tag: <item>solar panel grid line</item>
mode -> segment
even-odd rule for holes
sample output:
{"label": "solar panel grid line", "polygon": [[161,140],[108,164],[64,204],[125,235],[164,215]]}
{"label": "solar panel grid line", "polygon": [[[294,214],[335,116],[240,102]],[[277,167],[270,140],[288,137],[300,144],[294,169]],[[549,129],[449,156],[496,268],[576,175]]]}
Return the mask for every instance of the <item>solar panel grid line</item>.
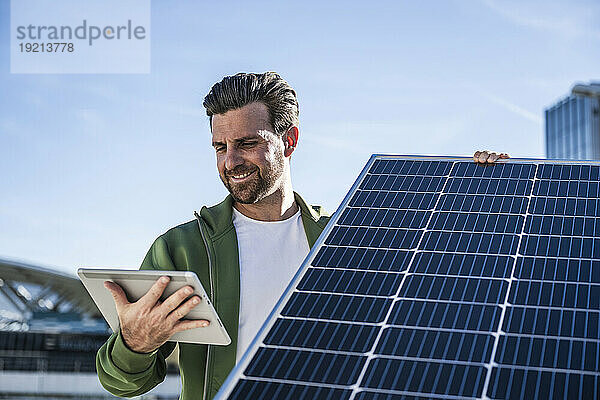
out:
{"label": "solar panel grid line", "polygon": [[517,251],[511,271],[510,281],[509,279],[508,287],[504,301],[499,305],[501,309],[500,322],[497,331],[493,334],[495,338],[490,361],[487,367],[488,371],[486,375],[482,393],[482,399],[491,399],[488,396],[489,387],[492,376],[492,372],[494,368],[498,368],[499,364],[495,361],[499,343],[502,332],[503,322],[506,314],[507,302],[512,286],[516,279],[514,275],[522,239],[523,237],[523,228],[529,212],[531,204],[531,200],[537,179],[539,164],[536,164],[530,191],[528,197],[526,211],[522,225],[521,231],[517,234],[519,238],[519,242],[517,246]]}
{"label": "solar panel grid line", "polygon": [[[394,307],[389,307],[388,311],[383,324],[370,351],[366,353],[367,359],[364,367],[355,383],[351,386],[352,392],[350,400],[355,400],[356,394],[361,386],[366,373],[367,373],[367,368],[375,357],[375,351],[377,344],[381,338],[385,327],[390,326],[387,322],[392,314]],[[394,298],[399,299],[399,294],[409,274],[409,270],[414,261],[417,252],[415,251],[407,265],[408,265],[406,273],[403,277]],[[452,163],[445,176],[445,180],[441,188],[441,192],[443,193],[453,169],[456,163]],[[425,227],[424,232],[421,236],[415,248],[418,249],[425,235],[426,229],[433,217],[433,212],[432,212]],[[438,196],[432,210],[437,209],[441,196]]]}

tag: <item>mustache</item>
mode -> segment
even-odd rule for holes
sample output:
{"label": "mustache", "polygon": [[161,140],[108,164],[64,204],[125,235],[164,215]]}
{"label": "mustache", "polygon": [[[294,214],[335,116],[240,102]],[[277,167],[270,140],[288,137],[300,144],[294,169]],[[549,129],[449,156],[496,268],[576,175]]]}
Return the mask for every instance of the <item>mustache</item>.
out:
{"label": "mustache", "polygon": [[256,169],[255,168],[243,167],[237,167],[231,170],[226,170],[224,174],[227,178],[228,177],[235,175],[239,175],[252,172]]}

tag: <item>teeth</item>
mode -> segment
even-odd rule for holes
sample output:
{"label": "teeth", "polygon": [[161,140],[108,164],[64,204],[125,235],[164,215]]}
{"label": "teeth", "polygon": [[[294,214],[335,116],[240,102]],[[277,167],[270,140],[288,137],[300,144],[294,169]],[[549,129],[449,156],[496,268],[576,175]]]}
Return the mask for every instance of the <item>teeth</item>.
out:
{"label": "teeth", "polygon": [[233,178],[238,179],[242,179],[250,175],[252,173],[250,172],[240,175],[233,175]]}

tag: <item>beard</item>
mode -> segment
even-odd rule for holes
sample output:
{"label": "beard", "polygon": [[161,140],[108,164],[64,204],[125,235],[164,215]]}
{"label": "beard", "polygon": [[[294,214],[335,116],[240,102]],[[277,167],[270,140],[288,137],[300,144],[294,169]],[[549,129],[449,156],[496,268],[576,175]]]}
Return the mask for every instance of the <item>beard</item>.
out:
{"label": "beard", "polygon": [[[284,159],[283,154],[277,153],[276,160],[261,172],[259,168],[255,166],[242,165],[235,168],[224,173],[225,177],[221,176],[221,180],[231,195],[235,202],[245,204],[253,204],[258,202],[271,194],[278,181],[283,174],[284,168]],[[231,180],[230,176],[244,174],[250,172],[255,172],[245,182],[236,183]]]}

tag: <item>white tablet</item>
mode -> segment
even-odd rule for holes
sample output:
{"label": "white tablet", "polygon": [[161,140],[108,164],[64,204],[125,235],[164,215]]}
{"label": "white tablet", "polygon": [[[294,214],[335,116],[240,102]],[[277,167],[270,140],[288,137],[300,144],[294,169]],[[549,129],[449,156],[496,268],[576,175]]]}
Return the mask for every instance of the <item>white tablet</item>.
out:
{"label": "white tablet", "polygon": [[104,287],[104,281],[111,281],[120,285],[125,292],[130,302],[136,301],[144,295],[161,276],[170,276],[170,281],[161,298],[161,302],[182,287],[188,285],[194,289],[194,293],[188,297],[196,295],[203,300],[187,314],[185,319],[204,319],[210,321],[209,327],[197,328],[175,333],[168,341],[204,344],[227,345],[231,343],[230,338],[197,276],[194,272],[188,271],[129,270],[111,269],[101,269],[79,268],[78,274],[82,282],[111,328],[116,332],[119,328],[119,321],[114,300],[109,290]]}

